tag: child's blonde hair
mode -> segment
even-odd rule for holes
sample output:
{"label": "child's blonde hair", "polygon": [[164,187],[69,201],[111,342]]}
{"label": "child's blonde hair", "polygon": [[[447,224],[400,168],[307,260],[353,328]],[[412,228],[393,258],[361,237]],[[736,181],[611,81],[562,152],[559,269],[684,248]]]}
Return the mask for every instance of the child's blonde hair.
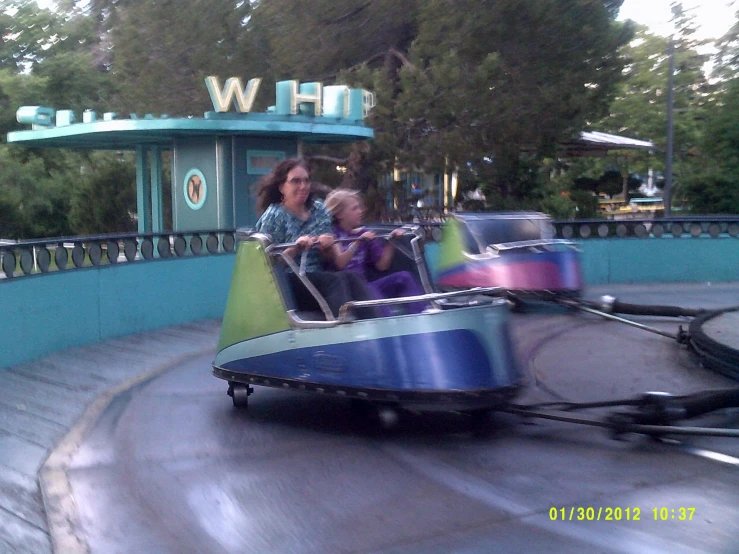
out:
{"label": "child's blonde hair", "polygon": [[344,208],[350,199],[355,199],[361,202],[362,198],[359,192],[352,190],[343,188],[339,188],[330,192],[327,196],[324,203],[325,207],[332,217],[334,223],[338,223],[337,218],[337,214]]}

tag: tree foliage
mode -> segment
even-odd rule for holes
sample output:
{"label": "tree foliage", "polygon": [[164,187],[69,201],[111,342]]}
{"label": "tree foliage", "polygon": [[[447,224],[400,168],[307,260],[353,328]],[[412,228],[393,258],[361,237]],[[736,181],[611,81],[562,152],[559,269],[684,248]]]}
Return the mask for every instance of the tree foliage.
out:
{"label": "tree foliage", "polygon": [[[2,44],[2,60],[15,60],[0,69],[0,134],[4,138],[8,132],[21,128],[16,121],[16,110],[25,104],[78,109],[103,107],[110,88],[105,74],[93,65],[85,40],[90,38],[84,16],[62,17],[56,13],[38,9],[34,2],[11,2],[15,24],[24,26],[22,31],[14,30]],[[81,157],[79,153],[49,149],[29,149],[6,145],[4,139],[0,149],[0,167],[4,168],[0,176],[0,238],[25,238],[67,235],[77,232],[69,218],[72,198],[80,181]],[[0,19],[9,14],[7,10]]]}
{"label": "tree foliage", "polygon": [[404,58],[411,43],[416,36],[418,0],[347,0],[340,2],[321,0],[259,0],[255,4],[252,26],[262,37],[270,63],[270,70],[277,78],[299,78],[305,80],[320,80],[335,79],[340,71],[365,63],[380,66],[384,64],[397,65],[395,60]]}
{"label": "tree foliage", "polygon": [[42,157],[24,152],[15,147],[1,146],[0,151],[0,167],[4,167],[0,179],[0,237],[9,238],[20,238],[69,235],[72,231],[67,218],[69,208],[69,191],[73,186],[69,170],[49,171]]}
{"label": "tree foliage", "polygon": [[[203,78],[209,75],[263,78],[263,91],[282,79],[316,80],[365,88],[374,92],[378,101],[367,122],[376,132],[371,143],[306,148],[322,181],[362,189],[372,198],[378,197],[377,180],[394,169],[459,172],[459,194],[482,186],[492,207],[546,209],[564,217],[588,214],[596,192],[616,192],[616,177],[608,182],[606,170],[617,169],[623,183],[630,170],[662,169],[662,156],[624,158],[570,163],[570,176],[557,177],[562,165],[558,145],[589,127],[653,141],[663,149],[666,131],[667,39],[615,20],[623,0],[247,0],[57,0],[57,11],[41,10],[29,0],[7,0],[0,16],[0,133],[18,129],[14,111],[21,105],[46,105],[61,108],[187,116],[211,109]],[[0,145],[4,173],[0,178],[0,234],[19,237],[72,232],[90,233],[130,229],[134,199],[131,161],[120,162],[118,154],[93,155],[63,151],[18,149]],[[723,81],[712,85],[702,72],[705,60],[690,17],[677,2],[674,7],[676,61],[675,108],[676,179],[693,208],[710,209],[700,198],[701,186],[731,195],[739,166],[737,112],[739,94],[733,80],[739,63],[739,25],[722,39],[719,60]],[[259,94],[256,109],[266,108],[273,95]],[[343,174],[334,172],[337,161],[347,166]],[[574,182],[579,176],[590,177],[595,183]],[[43,216],[49,224],[33,223],[32,218]]]}
{"label": "tree foliage", "polygon": [[684,176],[683,191],[687,207],[694,213],[739,213],[739,76],[724,83],[724,89],[716,100],[716,106],[706,117],[703,139],[701,144],[702,148],[691,171]]}
{"label": "tree foliage", "polygon": [[[639,27],[634,41],[622,50],[630,61],[625,70],[626,79],[619,85],[616,97],[610,107],[608,115],[596,124],[599,130],[654,142],[658,151],[664,152],[666,147],[668,78],[670,39],[650,33],[645,27]],[[703,68],[709,57],[696,50],[702,45],[689,38],[694,31],[690,20],[685,20],[674,41],[675,70],[674,78],[674,148],[676,163],[685,163],[696,154],[700,145],[703,122],[712,108],[715,87],[709,83]],[[643,158],[651,166],[661,170],[664,166],[664,157]]]}
{"label": "tree foliage", "polygon": [[109,31],[113,44],[111,63],[112,80],[119,86],[115,101],[120,110],[133,112],[141,110],[178,116],[195,115],[209,109],[208,95],[203,83],[207,75],[242,75],[246,77],[257,76],[261,68],[247,43],[252,39],[245,27],[251,12],[251,2],[227,0],[164,0],[140,2],[115,2],[111,4],[113,26]]}
{"label": "tree foliage", "polygon": [[525,198],[531,191],[526,176],[528,169],[520,154],[525,150],[540,156],[555,153],[558,140],[575,137],[589,120],[603,115],[621,77],[624,61],[618,50],[631,39],[631,27],[614,22],[607,5],[599,0],[563,0],[559,2],[517,2],[428,0],[421,11],[419,35],[411,51],[411,64],[402,69],[401,115],[408,123],[408,155],[417,163],[445,158],[456,165],[472,164],[481,172],[490,172],[491,186],[501,197]]}
{"label": "tree foliage", "polygon": [[23,71],[46,57],[46,50],[58,40],[57,36],[63,26],[63,22],[49,10],[39,9],[35,1],[19,0],[5,0],[2,4],[2,11],[0,11],[0,63],[0,69],[6,69],[16,72]]}
{"label": "tree foliage", "polygon": [[77,232],[85,234],[132,232],[136,230],[134,215],[136,210],[136,177],[132,155],[122,155],[104,152],[91,154],[85,161],[79,183],[72,194],[69,220],[71,224]]}

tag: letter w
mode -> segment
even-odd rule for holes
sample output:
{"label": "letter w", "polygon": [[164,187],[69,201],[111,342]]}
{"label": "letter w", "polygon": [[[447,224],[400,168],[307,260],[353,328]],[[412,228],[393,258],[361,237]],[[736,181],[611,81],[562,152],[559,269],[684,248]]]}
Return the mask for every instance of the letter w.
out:
{"label": "letter w", "polygon": [[227,112],[232,102],[239,113],[246,113],[250,112],[256,95],[261,82],[261,78],[253,78],[248,81],[245,91],[240,78],[234,77],[227,79],[221,91],[217,76],[208,76],[205,80],[208,91],[214,108],[216,112]]}

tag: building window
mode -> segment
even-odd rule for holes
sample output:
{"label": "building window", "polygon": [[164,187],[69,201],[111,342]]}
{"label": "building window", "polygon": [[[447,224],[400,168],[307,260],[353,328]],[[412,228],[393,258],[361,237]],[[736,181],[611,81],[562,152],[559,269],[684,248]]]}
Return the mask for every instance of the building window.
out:
{"label": "building window", "polygon": [[252,150],[247,152],[247,174],[254,175],[262,175],[269,174],[275,166],[285,159],[285,152],[281,151],[264,151]]}

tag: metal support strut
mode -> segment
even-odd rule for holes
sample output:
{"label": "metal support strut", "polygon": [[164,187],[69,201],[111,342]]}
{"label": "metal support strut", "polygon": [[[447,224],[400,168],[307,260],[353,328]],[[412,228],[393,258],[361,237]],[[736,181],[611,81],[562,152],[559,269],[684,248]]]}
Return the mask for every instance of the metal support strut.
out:
{"label": "metal support strut", "polygon": [[[656,328],[614,315],[608,311],[596,309],[588,306],[582,301],[566,299],[558,299],[557,302],[564,306],[577,309],[584,312],[593,314],[614,321],[621,323],[665,337],[676,340],[680,344],[687,344],[689,337],[680,325],[677,335]],[[611,307],[615,302],[615,298],[611,297],[603,297],[603,307],[608,306],[608,299],[613,299],[610,303]]]}
{"label": "metal support strut", "polygon": [[[609,429],[614,438],[620,438],[629,433],[653,436],[674,435],[687,435],[710,436],[739,438],[739,429],[677,426],[676,423],[723,409],[739,408],[739,388],[731,389],[706,391],[684,396],[675,396],[660,392],[649,392],[633,399],[588,403],[560,402],[526,405],[511,404],[499,410],[529,418],[539,418],[598,427]],[[613,412],[603,417],[573,415],[574,411],[612,407],[616,406],[624,407],[628,409]]]}

